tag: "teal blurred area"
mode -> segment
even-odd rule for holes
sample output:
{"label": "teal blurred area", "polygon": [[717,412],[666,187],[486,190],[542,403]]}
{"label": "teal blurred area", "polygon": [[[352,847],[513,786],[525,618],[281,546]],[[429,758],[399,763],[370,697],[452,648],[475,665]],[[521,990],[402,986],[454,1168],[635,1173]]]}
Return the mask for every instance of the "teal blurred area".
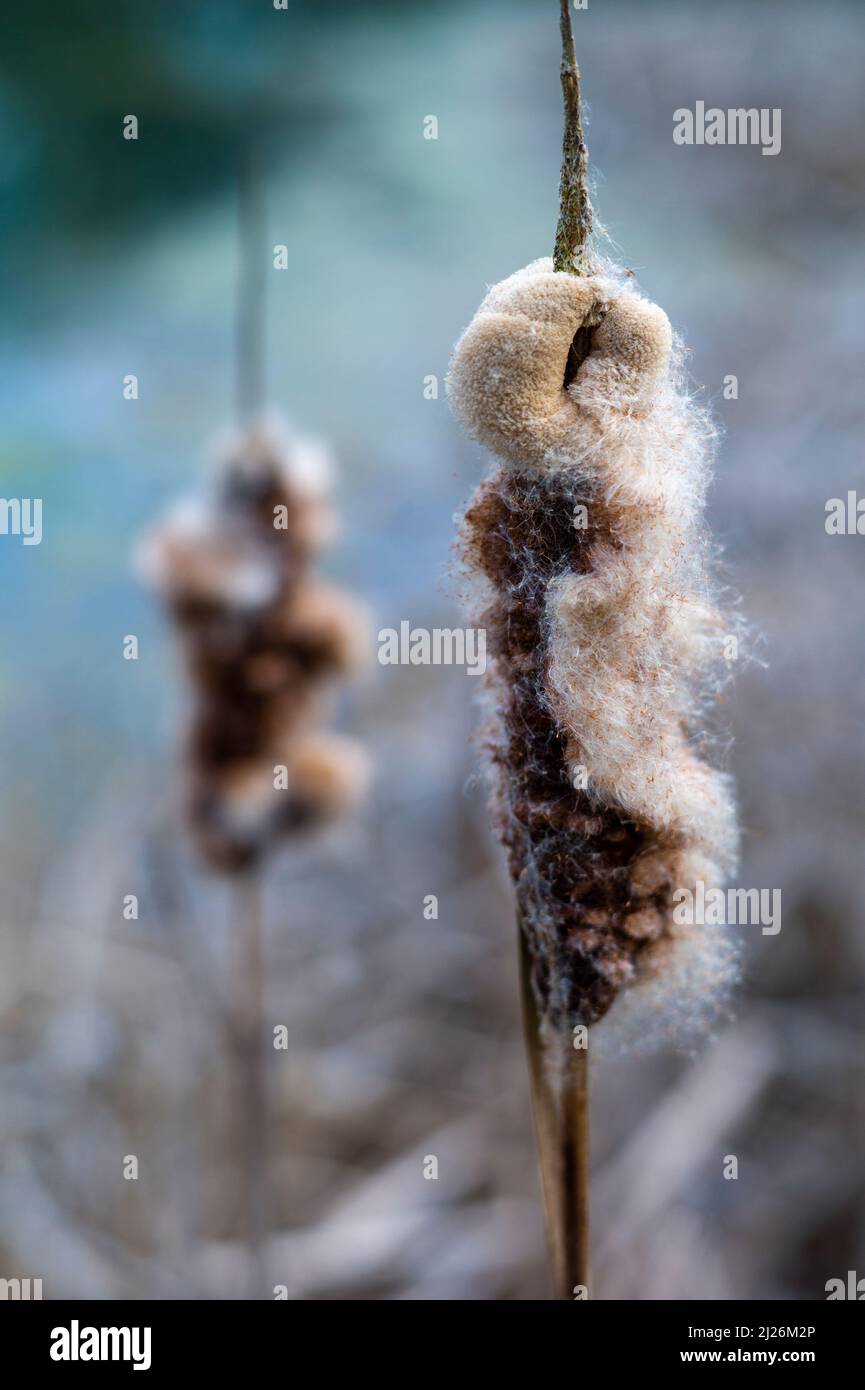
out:
{"label": "teal blurred area", "polygon": [[[5,3],[0,46],[0,494],[43,498],[42,545],[0,535],[0,718],[3,1013],[9,1028],[1,1081],[13,1148],[0,1253],[70,1296],[222,1296],[238,1287],[229,1175],[210,1122],[220,1103],[218,1050],[208,1031],[208,1002],[183,994],[200,950],[224,968],[223,898],[187,861],[169,810],[185,696],[167,623],[129,564],[136,536],[198,478],[209,442],[234,416],[239,166],[251,148],[262,162],[268,243],[287,246],[288,269],[267,269],[267,400],[302,430],[326,438],[338,461],[342,533],[325,569],[368,600],[376,627],[457,622],[451,554],[454,518],[485,464],[451,419],[443,386],[451,347],[489,285],[553,247],[561,134],[557,5],[550,0],[394,3],[84,0],[49,7]],[[595,200],[608,251],[624,262],[690,343],[690,373],[725,432],[710,509],[727,571],[763,641],[726,710],[747,833],[742,882],[784,889],[785,929],[777,942],[749,942],[748,982],[730,1047],[750,1086],[701,1062],[718,1093],[717,1152],[742,1152],[747,1181],[715,1183],[715,1149],[684,1162],[682,1186],[651,1190],[626,1253],[611,1233],[599,1262],[607,1297],[809,1298],[862,1257],[862,992],[865,946],[860,873],[865,781],[862,538],[825,535],[825,501],[863,483],[865,22],[855,3],[591,3],[573,17],[588,106]],[[377,756],[373,810],[304,861],[289,857],[270,882],[274,1018],[293,1017],[294,1071],[276,1079],[275,1260],[292,1263],[296,1297],[529,1298],[546,1289],[519,1042],[507,892],[474,777],[472,683],[457,671],[374,672],[342,713]],[[670,1145],[687,1142],[702,1118],[681,1058],[657,1056],[611,1067],[597,1122],[598,1160],[636,1184],[641,1163],[629,1130],[665,1147],[650,1119],[665,1096]],[[673,110],[696,102],[783,109],[783,151],[674,146]],[[171,1197],[139,1190],[131,1216],[105,1156],[148,1144]],[[411,1164],[435,1142],[454,1160],[440,1197],[417,1196]],[[146,879],[157,903],[131,939],[115,904]],[[427,892],[449,905],[433,945],[418,905]],[[180,1125],[202,1105],[199,1149]],[[619,1195],[601,1181],[598,1199],[612,1222]],[[127,633],[140,637],[138,663],[121,658]],[[139,399],[123,399],[126,374],[139,377]],[[139,118],[138,140],[122,138],[128,113]],[[729,373],[739,378],[738,400],[722,396]],[[61,1150],[61,1175],[40,1153]]]}

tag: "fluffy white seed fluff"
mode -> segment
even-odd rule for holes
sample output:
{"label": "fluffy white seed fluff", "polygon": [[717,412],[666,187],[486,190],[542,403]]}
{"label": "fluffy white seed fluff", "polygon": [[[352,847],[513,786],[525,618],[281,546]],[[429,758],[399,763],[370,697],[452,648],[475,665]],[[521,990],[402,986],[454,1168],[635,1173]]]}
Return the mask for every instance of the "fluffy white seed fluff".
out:
{"label": "fluffy white seed fluff", "polygon": [[[546,258],[535,262],[491,289],[456,348],[448,384],[455,409],[471,433],[513,472],[528,480],[564,480],[572,496],[585,500],[587,515],[583,563],[562,568],[545,587],[542,695],[562,737],[570,781],[585,767],[591,802],[616,809],[646,832],[643,848],[630,869],[635,888],[656,898],[618,925],[634,938],[663,942],[694,933],[672,925],[669,903],[672,888],[717,885],[736,863],[737,829],[729,779],[705,760],[705,704],[716,697],[726,675],[721,648],[729,629],[713,601],[708,571],[710,553],[702,522],[713,440],[713,427],[685,390],[681,348],[664,313],[614,272],[582,277],[555,272]],[[568,352],[577,330],[597,320],[589,354],[571,384],[564,386]],[[492,672],[493,695],[503,705],[509,697],[501,682],[514,679],[500,664]],[[646,978],[660,955],[643,951],[636,974]],[[506,601],[518,604],[512,585]]]}

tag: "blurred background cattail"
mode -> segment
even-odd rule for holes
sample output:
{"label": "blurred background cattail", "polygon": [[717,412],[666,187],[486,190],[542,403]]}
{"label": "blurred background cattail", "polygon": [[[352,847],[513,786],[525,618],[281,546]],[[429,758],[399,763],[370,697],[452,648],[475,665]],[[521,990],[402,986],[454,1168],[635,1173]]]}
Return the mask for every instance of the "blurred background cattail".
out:
{"label": "blurred background cattail", "polygon": [[185,803],[191,830],[208,865],[230,872],[253,868],[281,837],[307,829],[356,803],[366,783],[366,760],[359,743],[322,731],[333,681],[358,669],[368,648],[368,619],[360,602],[311,574],[311,561],[334,534],[329,495],[329,460],[321,444],[292,436],[272,423],[252,426],[228,441],[206,492],[179,504],[139,548],[142,575],[161,593],[180,634],[193,700],[187,754]]}
{"label": "blurred background cattail", "polygon": [[345,591],[318,579],[311,568],[320,551],[335,540],[335,519],[330,501],[332,463],[322,443],[292,434],[274,418],[263,417],[266,307],[262,269],[267,253],[260,166],[251,153],[243,163],[240,184],[240,273],[238,277],[236,352],[238,429],[218,446],[211,474],[197,493],[179,502],[139,546],[136,562],[143,577],[160,594],[179,633],[190,696],[182,795],[186,820],[203,864],[232,878],[230,982],[225,995],[225,1045],[233,1081],[234,1139],[239,1197],[249,1261],[246,1289],[250,1297],[270,1296],[266,1246],[271,1213],[268,1160],[269,1102],[266,1063],[266,930],[260,872],[266,855],[287,839],[304,834],[356,805],[366,788],[370,764],[360,742],[325,730],[333,683],[358,669],[370,642],[366,610]]}

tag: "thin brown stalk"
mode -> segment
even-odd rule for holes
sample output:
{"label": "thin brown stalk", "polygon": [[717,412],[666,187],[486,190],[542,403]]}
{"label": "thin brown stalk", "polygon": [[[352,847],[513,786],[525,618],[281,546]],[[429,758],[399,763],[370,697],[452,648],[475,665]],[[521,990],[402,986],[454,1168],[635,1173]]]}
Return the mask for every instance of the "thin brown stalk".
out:
{"label": "thin brown stalk", "polygon": [[[544,1042],[531,976],[531,965],[525,931],[520,923],[518,928],[523,1019],[531,1086],[534,1122],[545,1213],[545,1221],[556,1298],[571,1300],[587,1296],[589,1277],[589,1109],[588,1048],[575,1048],[570,1034]],[[570,13],[570,0],[560,0],[561,64],[564,122],[559,214],[553,257],[554,270],[578,275],[585,272],[585,248],[592,227],[593,213],[587,187],[588,154],[583,131],[580,80]],[[592,327],[581,327],[570,348],[565,383],[572,381],[590,351]]]}
{"label": "thin brown stalk", "polygon": [[238,876],[234,881],[232,997],[229,1004],[229,1049],[233,1060],[235,1096],[232,1111],[237,1128],[238,1190],[244,1237],[248,1252],[248,1289],[250,1298],[264,1298],[267,1285],[265,1246],[267,1227],[267,1106],[264,1044],[264,956],[261,876],[254,869]]}
{"label": "thin brown stalk", "polygon": [[[234,1111],[238,1128],[238,1174],[239,1206],[248,1253],[248,1291],[251,1298],[264,1297],[267,1272],[264,1253],[267,1230],[266,1164],[267,1110],[263,1046],[263,992],[264,984],[262,902],[262,882],[256,866],[238,874],[233,887],[233,964],[229,1038],[235,1060],[236,1093]],[[265,272],[265,232],[261,174],[256,153],[250,148],[242,156],[239,183],[239,263],[236,330],[237,414],[241,426],[255,419],[264,399]]]}
{"label": "thin brown stalk", "polygon": [[562,45],[561,75],[564,109],[563,155],[560,183],[560,210],[553,257],[554,270],[581,273],[581,257],[592,227],[592,208],[587,189],[588,155],[583,132],[580,75],[576,57],[570,10],[570,0],[560,0],[560,25]]}
{"label": "thin brown stalk", "polygon": [[587,1047],[575,1047],[568,1037],[561,1103],[562,1183],[564,1198],[565,1249],[560,1281],[560,1296],[573,1300],[583,1288],[588,1295],[589,1283],[589,1191],[590,1169],[589,1138],[589,1064]]}
{"label": "thin brown stalk", "polygon": [[519,925],[519,949],[522,1008],[537,1149],[555,1297],[564,1300],[587,1297],[589,1285],[589,1242],[588,1049],[575,1047],[568,1033],[544,1045],[537,1004],[531,981],[531,963],[525,933]]}
{"label": "thin brown stalk", "polygon": [[236,407],[239,421],[242,426],[255,419],[262,407],[265,394],[265,372],[264,359],[266,304],[266,227],[261,170],[257,153],[250,149],[242,157],[239,174],[238,219],[238,239],[239,253],[236,322]]}
{"label": "thin brown stalk", "polygon": [[[570,0],[560,0],[560,27],[562,47],[561,78],[564,112],[562,161],[559,191],[559,214],[553,254],[554,270],[578,275],[584,273],[586,249],[593,222],[593,211],[588,192],[588,153],[583,130],[580,73],[577,61],[570,9]],[[565,383],[572,381],[589,352],[591,343],[591,326],[585,326],[576,334],[568,359]]]}

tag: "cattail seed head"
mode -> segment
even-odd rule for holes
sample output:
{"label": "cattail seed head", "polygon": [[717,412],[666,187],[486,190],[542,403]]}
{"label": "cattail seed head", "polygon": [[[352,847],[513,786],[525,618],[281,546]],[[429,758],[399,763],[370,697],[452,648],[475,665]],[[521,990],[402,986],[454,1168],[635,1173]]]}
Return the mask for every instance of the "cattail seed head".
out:
{"label": "cattail seed head", "polygon": [[208,490],[176,507],[139,547],[138,569],[165,600],[179,631],[195,705],[187,738],[187,813],[198,847],[211,867],[233,872],[250,867],[280,838],[332,818],[362,795],[368,771],[364,752],[354,741],[319,735],[333,681],[356,670],[369,641],[366,611],[355,599],[310,574],[310,561],[334,537],[335,523],[331,505],[329,460],[321,447],[267,424],[230,437],[223,445]]}
{"label": "cattail seed head", "polygon": [[[465,513],[460,546],[468,571],[480,585],[480,614],[493,658],[487,679],[493,714],[486,738],[496,776],[492,803],[496,830],[508,853],[539,1006],[551,1027],[598,1020],[624,987],[667,970],[687,931],[672,923],[674,890],[718,881],[735,863],[737,833],[729,783],[703,756],[704,696],[716,694],[722,677],[722,623],[710,589],[702,515],[713,435],[710,424],[683,389],[680,350],[665,314],[612,274],[579,277],[557,272],[540,260],[492,289],[455,350],[447,387],[455,409],[471,433],[503,462],[483,480]],[[594,325],[592,347],[573,382],[564,385],[569,349],[579,328]],[[587,769],[584,789],[576,772]]]}

